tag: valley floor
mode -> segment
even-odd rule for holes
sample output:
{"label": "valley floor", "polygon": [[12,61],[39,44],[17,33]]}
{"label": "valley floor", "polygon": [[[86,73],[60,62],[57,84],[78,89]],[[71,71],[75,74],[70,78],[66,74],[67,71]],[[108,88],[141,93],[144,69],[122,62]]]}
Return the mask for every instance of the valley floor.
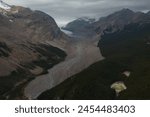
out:
{"label": "valley floor", "polygon": [[35,99],[43,92],[54,87],[62,82],[66,79],[80,72],[92,64],[96,62],[104,59],[100,52],[99,48],[97,46],[97,41],[93,41],[85,39],[78,39],[75,41],[70,42],[66,48],[65,49],[67,53],[68,56],[67,57],[64,61],[56,65],[52,68],[47,71],[50,73],[43,75],[37,77],[26,86],[24,90],[24,95],[29,99]]}

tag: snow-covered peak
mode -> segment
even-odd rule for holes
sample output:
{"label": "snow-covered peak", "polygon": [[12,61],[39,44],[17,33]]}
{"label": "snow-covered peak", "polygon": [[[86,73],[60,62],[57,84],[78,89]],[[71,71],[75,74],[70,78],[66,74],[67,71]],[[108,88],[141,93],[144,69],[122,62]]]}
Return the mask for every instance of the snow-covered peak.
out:
{"label": "snow-covered peak", "polygon": [[8,10],[12,7],[11,6],[1,0],[0,1],[0,8],[7,10]]}
{"label": "snow-covered peak", "polygon": [[93,18],[86,17],[82,17],[77,20],[84,21],[91,23],[95,22],[95,19]]}

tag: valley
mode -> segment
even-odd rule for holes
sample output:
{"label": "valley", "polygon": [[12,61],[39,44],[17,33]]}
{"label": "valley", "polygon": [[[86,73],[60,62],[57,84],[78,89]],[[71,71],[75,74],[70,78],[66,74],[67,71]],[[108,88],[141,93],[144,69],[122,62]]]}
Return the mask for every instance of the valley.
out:
{"label": "valley", "polygon": [[25,88],[25,96],[30,99],[35,99],[43,92],[56,86],[68,78],[80,72],[85,69],[92,64],[96,62],[104,59],[101,54],[99,49],[95,43],[90,39],[73,39],[77,41],[74,41],[69,44],[68,45],[65,50],[66,50],[67,55],[66,59],[62,62],[56,65],[52,68],[48,70],[48,74],[36,77],[35,80],[31,81]]}
{"label": "valley", "polygon": [[[104,100],[109,99],[149,99],[150,95],[147,93],[150,89],[149,84],[150,86],[149,76],[150,64],[149,62],[150,58],[149,54],[150,48],[148,43],[150,38],[149,34],[150,28],[150,19],[149,15],[142,13],[138,12],[134,12],[128,9],[124,9],[114,13],[108,16],[103,18],[98,21],[91,24],[84,25],[80,27],[75,27],[75,30],[78,30],[78,28],[84,32],[88,33],[91,29],[87,30],[89,26],[93,28],[97,33],[101,35],[101,39],[99,38],[98,46],[100,48],[102,55],[106,58],[101,61],[96,62],[86,69],[67,79],[66,80],[50,90],[46,91],[39,96],[38,99],[62,99],[66,100],[75,99],[85,99],[89,100],[96,99],[94,100],[100,99]],[[76,19],[75,23],[71,23],[68,28],[71,31],[75,24],[80,24],[81,20]],[[79,32],[79,35],[84,35]],[[130,20],[127,22],[125,21]],[[134,19],[137,18],[137,20]]]}
{"label": "valley", "polygon": [[[150,99],[150,94],[148,93],[150,89],[150,12],[138,11],[134,11],[127,8],[124,8],[103,17],[97,14],[96,18],[84,17],[75,17],[78,19],[72,18],[75,19],[62,27],[58,26],[54,18],[48,14],[39,10],[34,10],[21,6],[10,5],[0,0],[0,99],[7,100],[19,100],[23,99],[30,100],[63,100],[95,100],[142,99]],[[71,13],[68,17],[68,20],[73,17]],[[65,22],[61,18],[61,23]],[[57,16],[57,22],[59,17]]]}

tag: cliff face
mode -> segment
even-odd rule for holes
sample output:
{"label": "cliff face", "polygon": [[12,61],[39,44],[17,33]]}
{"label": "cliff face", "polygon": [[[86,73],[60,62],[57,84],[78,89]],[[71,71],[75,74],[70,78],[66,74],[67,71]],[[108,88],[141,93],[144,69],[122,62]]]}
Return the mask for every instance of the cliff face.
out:
{"label": "cliff face", "polygon": [[[12,88],[14,91],[16,86],[17,87],[25,83],[29,80],[31,80],[30,78],[43,73],[46,72],[47,69],[51,67],[55,64],[61,61],[65,58],[66,54],[65,52],[55,47],[60,47],[63,49],[65,46],[67,42],[68,38],[63,32],[62,33],[52,17],[40,11],[32,11],[31,9],[18,6],[9,6],[8,8],[7,4],[4,5],[1,1],[0,16],[0,85],[0,97],[8,98],[12,97],[10,95]],[[1,6],[5,6],[6,7],[1,7]]]}

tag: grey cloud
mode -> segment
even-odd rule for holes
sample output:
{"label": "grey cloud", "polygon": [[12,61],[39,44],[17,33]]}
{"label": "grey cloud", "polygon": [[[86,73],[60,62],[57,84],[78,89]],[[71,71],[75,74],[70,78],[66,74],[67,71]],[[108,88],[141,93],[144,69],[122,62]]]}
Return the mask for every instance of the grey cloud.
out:
{"label": "grey cloud", "polygon": [[150,8],[150,0],[3,0],[5,1],[12,4],[22,5],[30,8],[35,9],[41,10],[47,13],[53,17],[54,17],[57,22],[57,23],[62,24],[70,21],[76,18],[84,16],[94,17],[99,18],[97,17],[105,16],[115,11],[119,10],[123,8],[127,8],[131,9],[135,11],[148,11]]}

